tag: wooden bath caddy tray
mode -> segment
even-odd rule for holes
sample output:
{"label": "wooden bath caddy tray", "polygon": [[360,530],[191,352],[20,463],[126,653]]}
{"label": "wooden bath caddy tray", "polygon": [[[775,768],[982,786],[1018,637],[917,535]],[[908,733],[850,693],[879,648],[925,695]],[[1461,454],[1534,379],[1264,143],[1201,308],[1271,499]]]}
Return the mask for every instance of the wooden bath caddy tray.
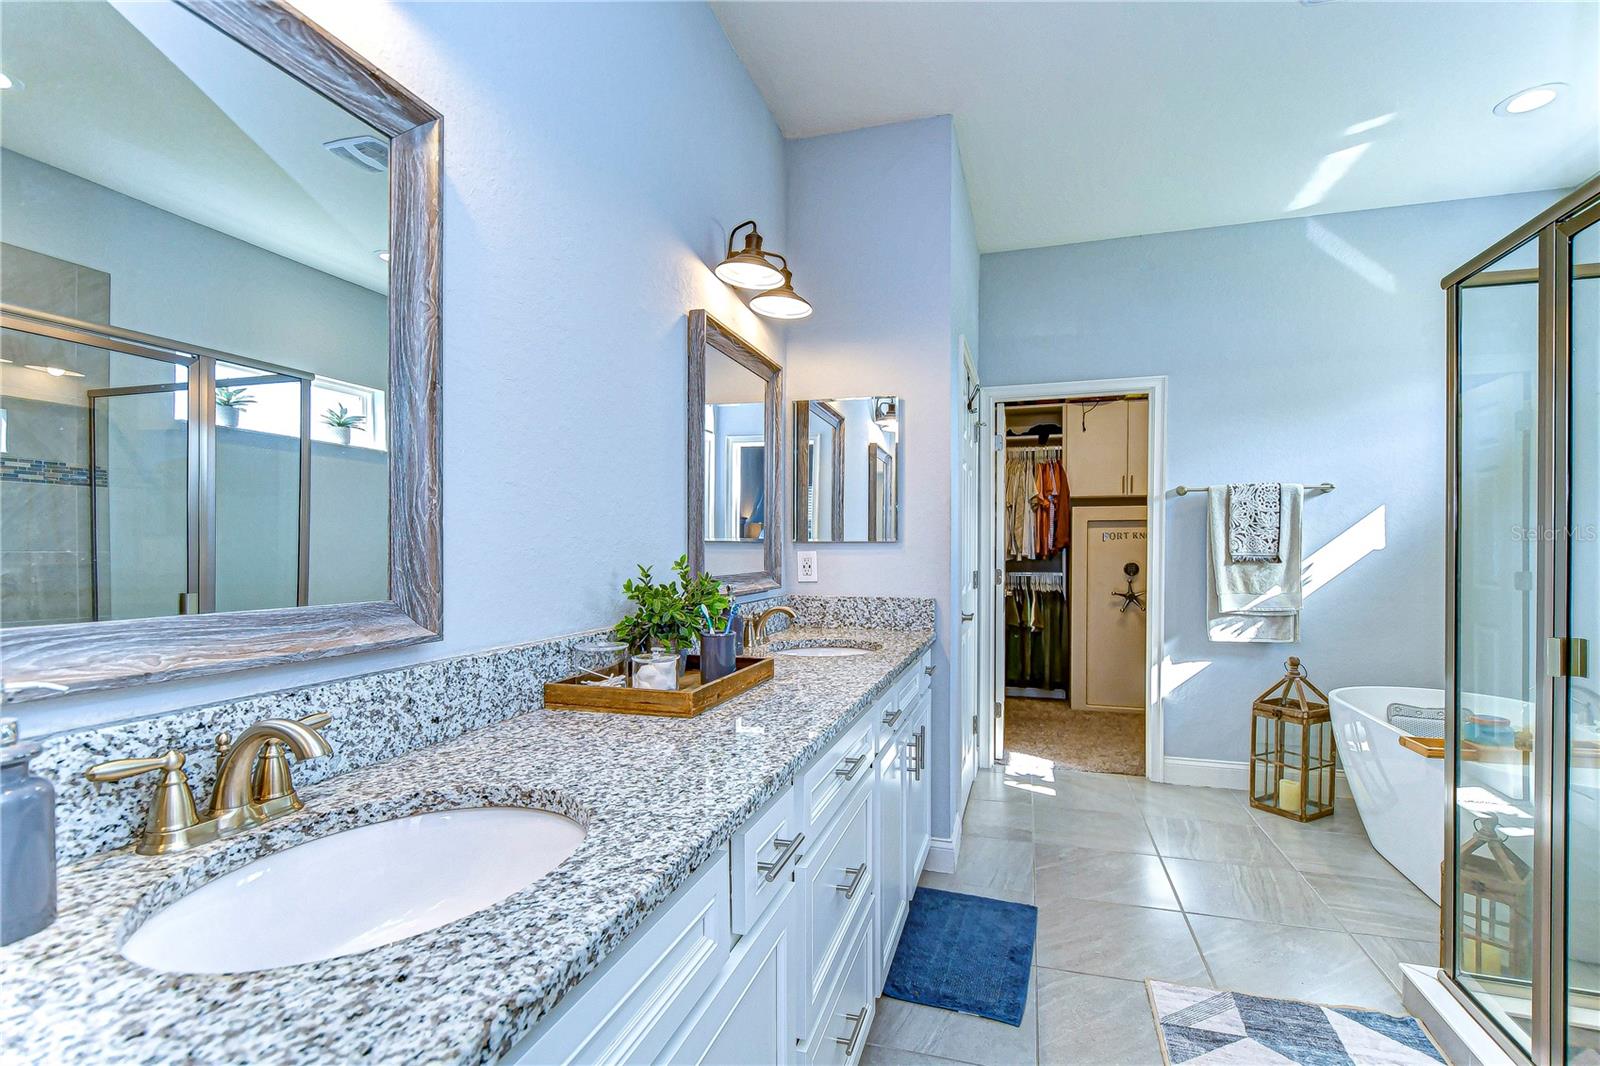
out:
{"label": "wooden bath caddy tray", "polygon": [[696,716],[772,678],[774,667],[772,658],[738,656],[735,671],[713,682],[701,683],[699,671],[699,657],[691,655],[679,689],[672,691],[582,684],[583,674],[544,685],[544,705],[550,709],[592,711],[677,717]]}

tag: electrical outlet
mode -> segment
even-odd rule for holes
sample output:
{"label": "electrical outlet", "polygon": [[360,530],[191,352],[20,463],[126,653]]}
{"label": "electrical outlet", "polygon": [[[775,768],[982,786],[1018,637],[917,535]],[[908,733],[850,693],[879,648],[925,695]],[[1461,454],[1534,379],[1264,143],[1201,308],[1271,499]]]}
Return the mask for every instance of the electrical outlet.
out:
{"label": "electrical outlet", "polygon": [[818,572],[817,551],[797,551],[796,556],[798,573],[797,582],[809,583],[818,581]]}

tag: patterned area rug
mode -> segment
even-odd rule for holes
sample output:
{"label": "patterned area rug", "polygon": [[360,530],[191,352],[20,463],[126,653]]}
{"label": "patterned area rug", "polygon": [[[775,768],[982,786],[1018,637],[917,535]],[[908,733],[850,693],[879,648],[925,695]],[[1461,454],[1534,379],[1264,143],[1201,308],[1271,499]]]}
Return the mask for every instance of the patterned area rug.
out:
{"label": "patterned area rug", "polygon": [[1005,700],[1005,741],[1008,749],[1053,762],[1061,766],[1077,770],[1139,776],[1144,774],[1144,718],[1143,714],[1071,710],[1064,701],[1011,696]]}
{"label": "patterned area rug", "polygon": [[1195,1063],[1210,1066],[1253,1066],[1269,1064],[1298,1064],[1302,1066],[1422,1066],[1446,1062],[1416,1019],[1352,1007],[1330,1006],[1150,981],[1146,982],[1166,1062],[1171,1065]]}

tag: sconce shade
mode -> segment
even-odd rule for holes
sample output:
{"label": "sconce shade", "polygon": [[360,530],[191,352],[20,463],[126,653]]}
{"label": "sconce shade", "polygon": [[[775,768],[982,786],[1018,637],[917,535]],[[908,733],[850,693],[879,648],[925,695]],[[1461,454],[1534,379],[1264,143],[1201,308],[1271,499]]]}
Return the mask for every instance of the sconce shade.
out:
{"label": "sconce shade", "polygon": [[895,398],[882,398],[875,403],[874,418],[875,423],[886,432],[894,432],[898,430],[897,407]]}
{"label": "sconce shade", "polygon": [[749,305],[753,311],[765,317],[786,320],[795,320],[807,318],[812,314],[813,309],[809,302],[797,294],[792,287],[792,277],[789,270],[783,269],[781,273],[781,284],[752,298]]}
{"label": "sconce shade", "polygon": [[[729,234],[727,256],[713,270],[719,279],[734,287],[749,290],[768,290],[783,284],[784,278],[778,267],[772,264],[762,249],[762,238],[753,220],[742,224]],[[750,226],[750,231],[745,235],[744,248],[735,254],[732,247],[733,237],[743,226]]]}

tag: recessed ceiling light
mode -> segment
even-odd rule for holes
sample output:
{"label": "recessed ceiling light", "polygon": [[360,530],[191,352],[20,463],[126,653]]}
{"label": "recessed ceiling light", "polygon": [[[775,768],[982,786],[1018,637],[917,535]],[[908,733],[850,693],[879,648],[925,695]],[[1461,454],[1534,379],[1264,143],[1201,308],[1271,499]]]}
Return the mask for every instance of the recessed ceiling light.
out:
{"label": "recessed ceiling light", "polygon": [[22,88],[22,83],[11,78],[3,73],[0,73],[0,91],[12,89],[17,89]]}
{"label": "recessed ceiling light", "polygon": [[386,263],[390,261],[391,252],[386,249],[380,249],[374,253],[379,259]]}
{"label": "recessed ceiling light", "polygon": [[85,374],[55,366],[25,364],[27,369],[47,374],[53,377],[69,377],[82,378]]}
{"label": "recessed ceiling light", "polygon": [[1522,90],[1504,99],[1493,108],[1493,113],[1503,117],[1525,114],[1542,108],[1553,102],[1558,96],[1561,89],[1565,87],[1564,83],[1547,83]]}

